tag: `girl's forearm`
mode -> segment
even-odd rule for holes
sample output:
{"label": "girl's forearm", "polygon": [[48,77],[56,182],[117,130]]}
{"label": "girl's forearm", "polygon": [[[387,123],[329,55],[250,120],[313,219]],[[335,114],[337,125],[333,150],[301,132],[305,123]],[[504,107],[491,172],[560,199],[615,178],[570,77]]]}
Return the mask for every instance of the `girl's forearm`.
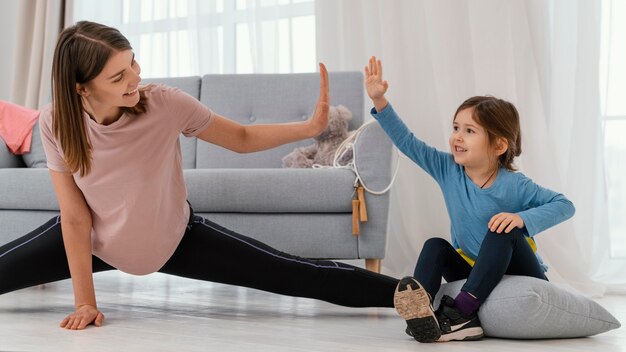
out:
{"label": "girl's forearm", "polygon": [[388,102],[384,95],[382,97],[378,98],[372,100],[376,110],[376,112],[380,112],[386,108],[388,104]]}
{"label": "girl's forearm", "polygon": [[67,256],[74,291],[75,303],[76,308],[85,305],[90,305],[96,307],[95,289],[94,288],[92,266],[91,239],[91,224],[80,224],[64,223],[62,220],[62,229],[64,244]]}

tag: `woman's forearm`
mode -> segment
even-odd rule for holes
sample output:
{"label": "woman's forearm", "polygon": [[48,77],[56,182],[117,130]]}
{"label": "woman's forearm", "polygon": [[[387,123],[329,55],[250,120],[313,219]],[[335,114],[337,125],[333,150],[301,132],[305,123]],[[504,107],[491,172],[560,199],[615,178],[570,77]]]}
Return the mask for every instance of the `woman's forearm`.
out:
{"label": "woman's forearm", "polygon": [[96,307],[95,289],[94,288],[92,266],[91,237],[91,224],[85,223],[62,222],[62,230],[64,243],[74,291],[75,303],[75,307],[77,308],[83,305],[91,305]]}
{"label": "woman's forearm", "polygon": [[250,153],[270,149],[285,144],[317,136],[323,132],[328,126],[330,103],[328,80],[328,74],[324,65],[320,63],[320,94],[313,114],[307,121],[281,124],[253,125],[242,125],[216,114],[211,124],[197,135],[197,138],[239,153]]}
{"label": "woman's forearm", "polygon": [[300,122],[280,124],[256,125],[246,126],[243,146],[245,152],[252,152],[266,150],[285,144],[316,136],[318,132],[310,126],[309,120],[305,122]]}

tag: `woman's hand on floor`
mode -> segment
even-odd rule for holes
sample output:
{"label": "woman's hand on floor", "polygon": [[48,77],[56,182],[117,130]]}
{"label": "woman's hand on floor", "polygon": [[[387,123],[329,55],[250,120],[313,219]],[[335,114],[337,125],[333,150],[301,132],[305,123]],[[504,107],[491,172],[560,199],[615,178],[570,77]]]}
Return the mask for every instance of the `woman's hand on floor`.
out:
{"label": "woman's hand on floor", "polygon": [[80,330],[85,329],[88,325],[93,324],[98,327],[102,326],[104,319],[104,315],[95,307],[91,305],[82,305],[77,308],[75,312],[69,315],[60,323],[60,327],[71,330]]}

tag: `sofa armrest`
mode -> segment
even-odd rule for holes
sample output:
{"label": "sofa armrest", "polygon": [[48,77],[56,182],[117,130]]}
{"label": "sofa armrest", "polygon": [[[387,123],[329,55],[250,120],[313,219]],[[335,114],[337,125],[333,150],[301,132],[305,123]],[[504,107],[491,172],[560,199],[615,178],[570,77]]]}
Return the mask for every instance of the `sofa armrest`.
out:
{"label": "sofa armrest", "polygon": [[373,191],[381,191],[385,189],[391,181],[391,160],[393,144],[382,128],[377,122],[373,122],[366,125],[357,138],[354,148],[354,159],[357,170],[362,180],[366,187]]}
{"label": "sofa armrest", "polygon": [[[389,186],[392,176],[391,164],[393,144],[379,124],[375,122],[369,124],[363,128],[354,145],[354,158],[355,164],[362,181],[366,187],[373,191],[381,191]],[[358,237],[360,258],[375,258],[382,259],[385,255],[389,209],[389,192],[379,195],[366,192],[365,196],[368,216],[368,222],[361,224],[361,232]]]}

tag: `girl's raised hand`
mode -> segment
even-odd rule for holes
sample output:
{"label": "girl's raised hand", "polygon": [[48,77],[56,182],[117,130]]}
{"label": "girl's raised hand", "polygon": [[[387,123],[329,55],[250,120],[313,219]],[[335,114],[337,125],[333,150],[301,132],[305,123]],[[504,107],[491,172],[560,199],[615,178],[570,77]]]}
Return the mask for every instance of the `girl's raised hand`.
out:
{"label": "girl's raised hand", "polygon": [[502,212],[493,216],[489,222],[488,227],[490,231],[498,233],[502,233],[503,230],[507,234],[516,227],[520,228],[524,228],[524,223],[522,219],[519,215],[511,213]]}
{"label": "girl's raised hand", "polygon": [[95,307],[91,305],[82,305],[77,308],[75,312],[69,315],[60,323],[60,327],[71,330],[80,330],[85,329],[87,325],[93,324],[98,327],[100,327],[104,320],[104,315]]}
{"label": "girl's raised hand", "polygon": [[388,88],[388,82],[382,79],[382,74],[383,70],[381,61],[377,60],[375,56],[372,56],[369,61],[367,66],[365,66],[365,84],[367,92],[370,98],[374,101],[383,98]]}

